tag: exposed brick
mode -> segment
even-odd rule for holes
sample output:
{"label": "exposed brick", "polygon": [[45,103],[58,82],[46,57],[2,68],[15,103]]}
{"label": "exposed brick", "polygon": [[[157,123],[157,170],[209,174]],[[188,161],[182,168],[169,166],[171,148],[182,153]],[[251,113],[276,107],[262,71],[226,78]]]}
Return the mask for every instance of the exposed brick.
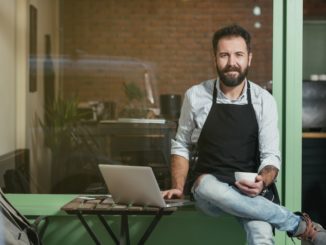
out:
{"label": "exposed brick", "polygon": [[[66,67],[63,77],[63,89],[66,96],[77,93],[82,101],[99,99],[116,101],[118,103],[127,103],[123,89],[123,82],[129,82],[142,83],[144,78],[145,67],[150,66],[151,71],[155,73],[158,94],[171,93],[182,94],[192,85],[216,76],[212,55],[211,38],[216,30],[228,24],[238,23],[250,31],[253,37],[253,49],[254,57],[249,78],[258,83],[263,83],[272,79],[272,5],[272,1],[256,1],[262,8],[262,15],[258,17],[251,14],[255,1],[231,0],[208,0],[194,1],[170,0],[166,1],[150,0],[139,0],[135,1],[127,0],[120,1],[114,0],[68,0],[62,6],[63,54],[74,58],[74,65]],[[108,61],[97,65],[90,64],[81,66],[77,61],[84,56],[93,57],[89,62],[107,57]],[[259,21],[263,24],[260,30],[253,27],[255,21]]]}

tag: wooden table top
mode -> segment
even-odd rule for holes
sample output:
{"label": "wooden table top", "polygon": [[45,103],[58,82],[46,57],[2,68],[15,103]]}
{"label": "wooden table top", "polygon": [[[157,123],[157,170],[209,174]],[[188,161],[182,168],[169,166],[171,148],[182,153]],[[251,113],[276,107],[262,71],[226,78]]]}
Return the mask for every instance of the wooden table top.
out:
{"label": "wooden table top", "polygon": [[155,207],[147,206],[125,205],[115,204],[111,197],[104,195],[93,195],[91,196],[80,196],[65,204],[61,209],[69,214],[75,214],[79,213],[88,214],[93,214],[97,215],[101,214],[105,215],[106,214],[112,214],[119,215],[123,214],[134,215],[151,215],[156,214],[161,212],[166,215],[171,214],[178,209],[176,207],[164,208]]}

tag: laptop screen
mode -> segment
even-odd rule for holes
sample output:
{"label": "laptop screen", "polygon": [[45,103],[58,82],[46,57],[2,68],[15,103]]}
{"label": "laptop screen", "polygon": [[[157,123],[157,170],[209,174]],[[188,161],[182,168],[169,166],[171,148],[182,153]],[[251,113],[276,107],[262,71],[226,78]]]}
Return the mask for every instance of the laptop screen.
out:
{"label": "laptop screen", "polygon": [[150,167],[142,166],[111,165],[101,165],[100,163],[99,167],[104,179],[108,189],[113,199],[116,203],[148,206],[165,207],[166,205],[152,170]]}

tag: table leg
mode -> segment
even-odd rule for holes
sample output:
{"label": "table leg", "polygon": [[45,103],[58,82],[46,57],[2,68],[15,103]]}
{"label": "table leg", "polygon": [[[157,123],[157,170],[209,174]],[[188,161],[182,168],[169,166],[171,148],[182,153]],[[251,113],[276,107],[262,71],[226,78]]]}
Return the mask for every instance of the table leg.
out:
{"label": "table leg", "polygon": [[129,233],[128,216],[129,215],[123,214],[121,216],[121,226],[120,239],[120,243],[118,244],[125,245],[130,245]]}
{"label": "table leg", "polygon": [[87,231],[95,243],[95,244],[100,245],[101,245],[101,244],[94,232],[93,232],[89,226],[81,213],[79,213],[81,212],[77,213],[77,215],[81,222],[84,226]]}
{"label": "table leg", "polygon": [[105,228],[109,233],[111,237],[117,245],[119,244],[119,241],[115,235],[111,228],[106,221],[102,215],[98,215],[99,218],[101,222]]}
{"label": "table leg", "polygon": [[146,230],[142,237],[138,243],[138,245],[143,245],[153,231],[156,226],[161,218],[163,214],[161,213],[163,212],[159,212],[154,218]]}

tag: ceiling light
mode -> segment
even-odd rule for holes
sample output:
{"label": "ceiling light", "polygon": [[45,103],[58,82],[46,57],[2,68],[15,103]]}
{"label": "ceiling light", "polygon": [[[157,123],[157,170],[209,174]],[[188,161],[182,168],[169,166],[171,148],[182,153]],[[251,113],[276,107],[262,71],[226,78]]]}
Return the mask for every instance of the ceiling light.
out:
{"label": "ceiling light", "polygon": [[261,14],[261,8],[257,5],[255,5],[253,9],[253,15],[258,16],[262,15]]}
{"label": "ceiling light", "polygon": [[258,29],[261,28],[261,23],[258,21],[257,20],[254,24],[254,27]]}

